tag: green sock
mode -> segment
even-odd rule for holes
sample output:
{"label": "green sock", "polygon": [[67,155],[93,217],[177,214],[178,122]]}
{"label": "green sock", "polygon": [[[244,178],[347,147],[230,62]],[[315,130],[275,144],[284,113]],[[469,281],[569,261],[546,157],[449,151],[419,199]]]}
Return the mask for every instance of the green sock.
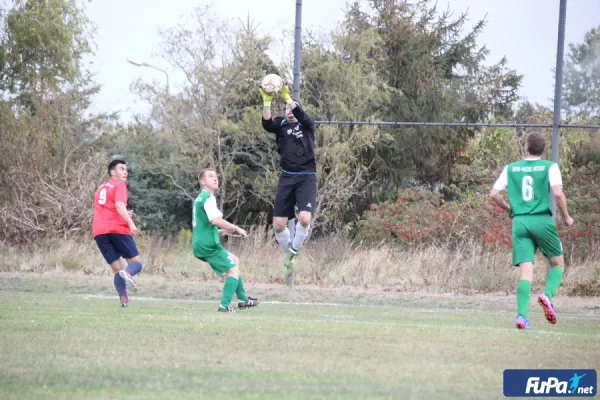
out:
{"label": "green sock", "polygon": [[531,285],[531,281],[524,280],[520,280],[517,286],[517,302],[518,314],[522,314],[525,319],[528,319],[528,312],[530,296]]}
{"label": "green sock", "polygon": [[549,298],[553,298],[560,285],[562,280],[563,272],[564,272],[563,268],[557,267],[553,267],[549,273],[544,291],[544,292]]}
{"label": "green sock", "polygon": [[221,306],[225,308],[229,306],[238,285],[238,279],[228,276],[224,284],[223,293],[221,301]]}
{"label": "green sock", "polygon": [[242,277],[240,276],[238,280],[238,283],[236,291],[236,295],[239,301],[247,301],[248,299],[246,294]]}

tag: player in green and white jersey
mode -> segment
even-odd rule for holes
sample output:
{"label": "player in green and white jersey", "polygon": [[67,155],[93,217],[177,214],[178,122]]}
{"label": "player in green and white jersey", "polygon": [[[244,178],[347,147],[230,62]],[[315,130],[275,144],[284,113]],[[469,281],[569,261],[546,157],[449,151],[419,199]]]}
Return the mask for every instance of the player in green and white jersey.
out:
{"label": "player in green and white jersey", "polygon": [[[568,214],[566,197],[562,190],[562,178],[558,165],[550,161],[541,159],[546,143],[542,134],[536,131],[528,134],[524,147],[525,159],[506,165],[494,184],[490,196],[498,205],[509,213],[512,219],[513,265],[520,267],[520,278],[517,288],[517,307],[518,311],[516,326],[520,329],[530,329],[528,318],[528,311],[535,253],[537,249],[548,259],[551,269],[543,292],[538,295],[538,302],[544,310],[547,321],[556,324],[556,315],[551,301],[560,285],[564,269],[563,247],[554,224],[551,212],[550,195],[552,194],[567,226],[572,226],[573,220]],[[505,202],[501,194],[503,190],[507,190],[509,203]]]}
{"label": "player in green and white jersey", "polygon": [[208,263],[218,275],[227,274],[222,297],[218,312],[236,312],[229,304],[236,293],[239,309],[257,306],[258,302],[256,298],[251,298],[246,295],[243,281],[240,272],[238,257],[226,250],[220,242],[220,236],[236,234],[247,237],[246,231],[239,227],[226,221],[218,208],[214,194],[219,186],[218,178],[216,172],[211,169],[205,169],[199,173],[199,182],[201,186],[201,192],[194,201],[192,221],[193,230],[192,237],[192,246],[195,257]]}

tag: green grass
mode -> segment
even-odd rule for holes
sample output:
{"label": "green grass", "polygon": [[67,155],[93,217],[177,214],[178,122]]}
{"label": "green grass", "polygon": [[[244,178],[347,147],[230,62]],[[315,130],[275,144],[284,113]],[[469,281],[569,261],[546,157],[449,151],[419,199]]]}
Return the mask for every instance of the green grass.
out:
{"label": "green grass", "polygon": [[[440,297],[437,304],[429,300],[407,306],[402,301],[386,306],[265,303],[255,309],[233,314],[216,313],[218,293],[214,293],[210,301],[141,298],[142,294],[131,296],[131,308],[121,309],[115,296],[88,296],[42,286],[39,282],[26,287],[0,279],[4,291],[0,293],[0,398],[7,398],[190,399],[330,399],[400,398],[405,399],[495,399],[502,398],[502,371],[507,368],[597,368],[600,358],[600,312],[593,308],[583,316],[582,310],[559,313],[559,323],[554,326],[547,324],[539,307],[532,301],[532,332],[520,332],[515,329],[513,306],[502,308],[490,298],[491,313],[486,313],[486,297],[478,297],[475,305],[468,310],[457,306],[474,304],[473,299]],[[273,295],[263,288],[262,297],[268,299],[282,297]],[[72,287],[86,287],[79,282]]]}

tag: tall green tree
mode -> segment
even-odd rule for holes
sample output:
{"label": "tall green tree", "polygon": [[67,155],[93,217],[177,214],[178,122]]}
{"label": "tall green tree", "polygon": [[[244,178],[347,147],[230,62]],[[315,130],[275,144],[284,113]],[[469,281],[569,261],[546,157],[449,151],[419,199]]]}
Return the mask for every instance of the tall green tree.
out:
{"label": "tall green tree", "polygon": [[[363,29],[367,22],[375,28],[381,39],[381,46],[371,52],[377,60],[378,77],[389,87],[393,89],[391,100],[385,106],[385,114],[388,119],[399,121],[430,122],[479,122],[488,119],[494,108],[504,108],[503,113],[509,114],[510,104],[516,100],[516,92],[522,78],[506,67],[506,59],[490,67],[484,66],[488,50],[476,44],[476,39],[484,27],[484,21],[478,21],[470,31],[465,32],[466,13],[454,18],[449,11],[440,12],[429,0],[410,1],[406,0],[371,0],[370,4],[375,13],[369,18],[358,10],[356,4],[346,20],[349,31]],[[458,152],[465,147],[475,131],[469,128],[405,127],[387,129],[393,140],[384,141],[374,148],[371,156],[378,161],[376,177],[394,186],[412,178],[428,183],[447,182]]]}
{"label": "tall green tree", "polygon": [[600,117],[600,25],[586,32],[583,42],[578,44],[570,44],[564,70],[564,90],[562,107],[569,117],[579,118]]}
{"label": "tall green tree", "polygon": [[13,0],[13,6],[2,17],[2,26],[0,32],[0,91],[16,99],[22,104],[32,107],[36,97],[41,97],[64,90],[68,87],[74,85],[81,76],[81,57],[90,51],[89,37],[90,21],[76,0]]}

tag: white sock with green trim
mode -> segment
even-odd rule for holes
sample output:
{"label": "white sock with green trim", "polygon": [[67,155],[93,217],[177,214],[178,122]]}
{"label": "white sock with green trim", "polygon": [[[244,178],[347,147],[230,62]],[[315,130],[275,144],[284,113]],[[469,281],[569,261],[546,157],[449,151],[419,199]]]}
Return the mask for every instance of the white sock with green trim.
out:
{"label": "white sock with green trim", "polygon": [[287,252],[289,246],[290,240],[290,232],[288,228],[286,227],[283,231],[279,232],[275,232],[276,239],[279,244],[280,248],[285,252]]}

